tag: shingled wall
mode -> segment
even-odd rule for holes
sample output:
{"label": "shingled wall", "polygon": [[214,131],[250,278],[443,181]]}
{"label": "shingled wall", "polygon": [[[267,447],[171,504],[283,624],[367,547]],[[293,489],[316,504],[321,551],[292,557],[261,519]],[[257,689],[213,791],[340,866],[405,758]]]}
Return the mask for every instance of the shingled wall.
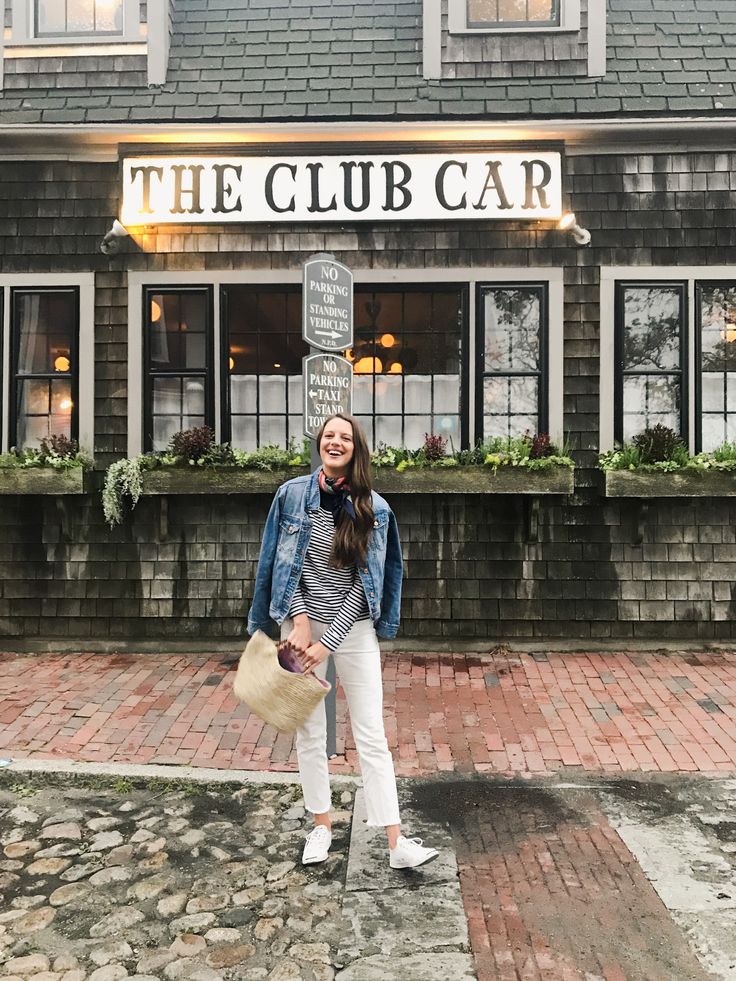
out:
{"label": "shingled wall", "polygon": [[[407,561],[402,635],[405,639],[433,637],[486,641],[508,638],[562,638],[716,639],[736,636],[736,504],[725,500],[657,500],[645,525],[642,545],[634,545],[635,504],[601,497],[602,476],[594,469],[598,434],[598,269],[603,264],[672,266],[720,264],[736,243],[736,216],[732,194],[736,153],[569,156],[565,188],[594,237],[591,249],[572,249],[558,232],[512,223],[435,223],[419,228],[388,224],[374,228],[213,228],[145,237],[145,254],[129,243],[124,254],[108,260],[97,248],[116,206],[118,167],[107,164],[0,164],[3,271],[96,271],[96,457],[101,466],[125,452],[127,270],[296,268],[311,252],[327,248],[349,265],[380,268],[423,267],[445,267],[563,266],[565,270],[565,422],[579,466],[576,493],[568,499],[541,499],[539,543],[527,542],[522,506],[512,498],[415,497],[394,499]],[[50,500],[5,497],[0,513],[0,634],[13,638],[68,637],[97,641],[165,636],[183,639],[241,637],[268,500],[262,497],[170,498],[167,535],[162,539],[156,501],[143,499],[128,523],[112,532],[105,527],[98,496],[70,500],[66,516]]]}

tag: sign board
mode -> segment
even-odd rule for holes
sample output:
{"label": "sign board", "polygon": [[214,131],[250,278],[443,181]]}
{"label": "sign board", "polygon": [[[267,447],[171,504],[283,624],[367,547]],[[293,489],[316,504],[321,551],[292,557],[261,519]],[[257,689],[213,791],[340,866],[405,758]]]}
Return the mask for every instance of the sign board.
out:
{"label": "sign board", "polygon": [[489,219],[560,219],[562,212],[560,152],[488,150],[462,153],[414,153],[271,157],[240,155],[206,156],[149,156],[124,159],[121,222],[127,226],[165,224],[319,222],[466,220]]}
{"label": "sign board", "polygon": [[323,353],[308,355],[303,360],[304,408],[304,434],[308,437],[314,439],[324,421],[331,416],[339,413],[352,416],[352,389],[353,371],[351,363],[346,359],[338,355]]}
{"label": "sign board", "polygon": [[344,350],[353,346],[353,275],[346,266],[329,257],[316,257],[305,262],[303,268],[303,302],[302,337],[312,347],[330,351]]}

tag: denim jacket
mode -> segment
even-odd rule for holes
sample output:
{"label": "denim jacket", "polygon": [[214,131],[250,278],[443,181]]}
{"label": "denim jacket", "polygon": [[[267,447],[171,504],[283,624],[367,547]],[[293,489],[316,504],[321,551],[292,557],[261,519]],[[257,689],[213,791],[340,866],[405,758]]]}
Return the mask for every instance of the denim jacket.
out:
{"label": "denim jacket", "polygon": [[[272,620],[280,625],[287,616],[297,586],[301,577],[315,513],[320,509],[320,495],[317,470],[311,475],[298,477],[283,484],[276,493],[264,529],[252,604],[248,616],[248,633],[253,634],[258,628],[267,632]],[[391,638],[396,635],[399,625],[403,563],[395,516],[384,499],[373,491],[372,502],[375,518],[373,532],[369,540],[367,563],[356,567],[363,584],[371,618],[380,637]]]}

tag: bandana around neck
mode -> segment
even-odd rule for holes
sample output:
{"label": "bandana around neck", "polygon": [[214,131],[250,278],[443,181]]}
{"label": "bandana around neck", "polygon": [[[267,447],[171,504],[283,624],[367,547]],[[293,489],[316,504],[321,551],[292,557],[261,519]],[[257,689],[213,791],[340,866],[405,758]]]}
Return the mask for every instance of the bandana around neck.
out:
{"label": "bandana around neck", "polygon": [[347,477],[341,476],[334,478],[328,477],[321,468],[319,474],[319,483],[320,491],[327,495],[335,498],[333,510],[333,515],[336,523],[340,512],[343,508],[351,519],[355,521],[355,512],[352,500],[350,494],[350,489]]}

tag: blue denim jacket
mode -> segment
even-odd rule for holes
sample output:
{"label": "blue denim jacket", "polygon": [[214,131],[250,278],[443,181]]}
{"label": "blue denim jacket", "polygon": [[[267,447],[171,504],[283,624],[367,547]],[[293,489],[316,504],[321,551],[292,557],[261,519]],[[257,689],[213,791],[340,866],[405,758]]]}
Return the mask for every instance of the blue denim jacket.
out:
{"label": "blue denim jacket", "polygon": [[[296,587],[300,579],[313,524],[313,515],[319,510],[320,496],[317,471],[310,475],[298,477],[283,484],[276,493],[264,529],[252,604],[248,616],[248,633],[253,634],[258,628],[267,632],[272,620],[280,625],[287,616]],[[373,491],[374,529],[369,541],[367,564],[357,566],[365,591],[371,618],[380,637],[393,638],[399,627],[403,563],[395,516],[384,499]]]}

